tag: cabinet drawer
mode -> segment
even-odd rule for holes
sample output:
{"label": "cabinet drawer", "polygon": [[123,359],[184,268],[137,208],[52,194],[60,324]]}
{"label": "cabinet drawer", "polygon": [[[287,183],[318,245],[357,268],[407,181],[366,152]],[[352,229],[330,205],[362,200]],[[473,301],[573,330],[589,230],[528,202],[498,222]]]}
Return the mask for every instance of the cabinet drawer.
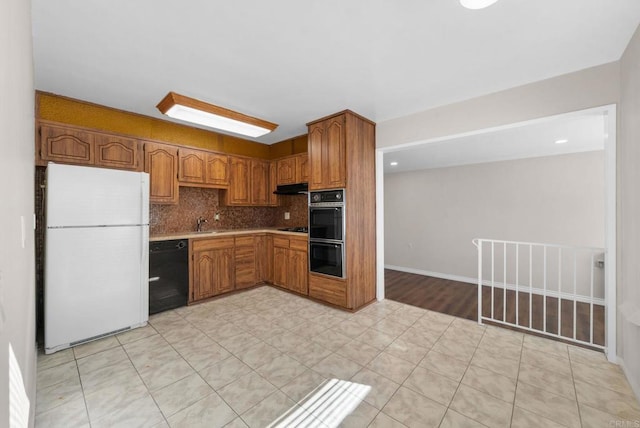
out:
{"label": "cabinet drawer", "polygon": [[290,248],[296,250],[305,251],[306,253],[308,246],[308,242],[305,238],[305,240],[301,239],[290,239]]}
{"label": "cabinet drawer", "polygon": [[323,301],[344,307],[347,307],[347,302],[346,281],[342,280],[333,279],[323,276],[318,276],[311,274],[309,277],[309,296]]}
{"label": "cabinet drawer", "polygon": [[192,246],[193,244],[193,251],[201,251],[214,249],[227,248],[234,248],[234,237],[229,238],[222,238],[208,239],[194,240]]}
{"label": "cabinet drawer", "polygon": [[274,236],[273,241],[273,243],[274,247],[289,248],[289,238],[286,238]]}
{"label": "cabinet drawer", "polygon": [[250,236],[235,237],[235,245],[238,246],[253,246],[254,244],[254,238],[252,235]]}

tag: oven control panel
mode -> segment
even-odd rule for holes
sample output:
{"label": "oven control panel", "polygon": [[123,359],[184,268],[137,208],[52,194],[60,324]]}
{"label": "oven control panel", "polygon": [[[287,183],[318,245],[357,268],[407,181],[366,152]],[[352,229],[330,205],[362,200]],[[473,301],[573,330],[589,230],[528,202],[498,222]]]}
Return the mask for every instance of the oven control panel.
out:
{"label": "oven control panel", "polygon": [[344,189],[337,189],[339,190],[318,191],[310,192],[310,204],[323,203],[344,203]]}

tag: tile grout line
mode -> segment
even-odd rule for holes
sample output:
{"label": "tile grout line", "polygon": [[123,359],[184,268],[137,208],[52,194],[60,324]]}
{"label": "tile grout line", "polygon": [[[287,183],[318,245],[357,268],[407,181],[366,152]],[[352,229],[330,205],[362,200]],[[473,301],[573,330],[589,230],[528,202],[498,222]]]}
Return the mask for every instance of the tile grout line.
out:
{"label": "tile grout line", "polygon": [[[484,337],[486,333],[486,327],[485,325],[480,339],[476,345],[473,353],[471,356],[463,374],[461,377],[455,392],[454,393],[441,420],[439,425],[441,425],[444,420],[444,418],[449,410],[456,411],[456,410],[451,408],[451,405],[461,386],[465,376],[468,370],[472,363],[473,358],[478,350],[480,342]],[[486,425],[464,414],[462,415],[482,425]],[[445,331],[452,325],[450,324]],[[478,391],[474,388],[474,390]],[[480,392],[485,393],[481,391],[480,391]]]}
{"label": "tile grout line", "polygon": [[567,345],[567,351],[569,362],[569,363],[571,374],[572,383],[575,395],[576,405],[578,411],[578,415],[581,426],[583,426],[582,416],[582,412],[580,408],[580,403],[578,397],[577,388],[575,383],[575,379],[573,371],[574,370],[573,363],[569,349]]}
{"label": "tile grout line", "polygon": [[518,366],[518,371],[517,373],[514,394],[512,408],[512,414],[510,420],[510,426],[514,425],[513,424],[513,419],[515,412],[516,404],[517,390],[518,392],[519,379],[522,362],[522,356],[524,347],[524,343],[525,339],[523,335],[520,350],[520,356]]}

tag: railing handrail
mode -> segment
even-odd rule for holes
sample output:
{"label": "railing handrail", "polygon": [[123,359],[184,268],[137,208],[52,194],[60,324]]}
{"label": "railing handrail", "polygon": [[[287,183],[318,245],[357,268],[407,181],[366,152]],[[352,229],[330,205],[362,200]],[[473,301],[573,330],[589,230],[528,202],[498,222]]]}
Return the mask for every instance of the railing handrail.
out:
{"label": "railing handrail", "polygon": [[515,241],[501,240],[478,238],[473,238],[472,242],[474,246],[478,247],[482,242],[506,244],[532,246],[543,246],[551,248],[559,248],[576,250],[581,251],[596,251],[605,253],[606,252],[604,248],[596,247],[580,247],[568,245],[558,244],[541,243],[520,241]]}

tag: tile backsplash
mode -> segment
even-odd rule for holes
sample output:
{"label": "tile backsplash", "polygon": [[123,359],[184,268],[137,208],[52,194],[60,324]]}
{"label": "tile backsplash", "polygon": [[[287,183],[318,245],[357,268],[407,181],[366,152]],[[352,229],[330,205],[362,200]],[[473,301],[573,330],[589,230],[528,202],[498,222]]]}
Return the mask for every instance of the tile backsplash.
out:
{"label": "tile backsplash", "polygon": [[[157,235],[195,231],[197,218],[201,216],[208,220],[203,226],[203,230],[234,229],[246,228],[307,226],[307,195],[280,196],[280,207],[228,207],[220,204],[222,190],[187,187],[181,187],[178,205],[168,205],[150,204],[150,235]],[[284,212],[290,212],[290,220],[284,220]],[[216,212],[220,214],[220,221],[214,221]]]}

